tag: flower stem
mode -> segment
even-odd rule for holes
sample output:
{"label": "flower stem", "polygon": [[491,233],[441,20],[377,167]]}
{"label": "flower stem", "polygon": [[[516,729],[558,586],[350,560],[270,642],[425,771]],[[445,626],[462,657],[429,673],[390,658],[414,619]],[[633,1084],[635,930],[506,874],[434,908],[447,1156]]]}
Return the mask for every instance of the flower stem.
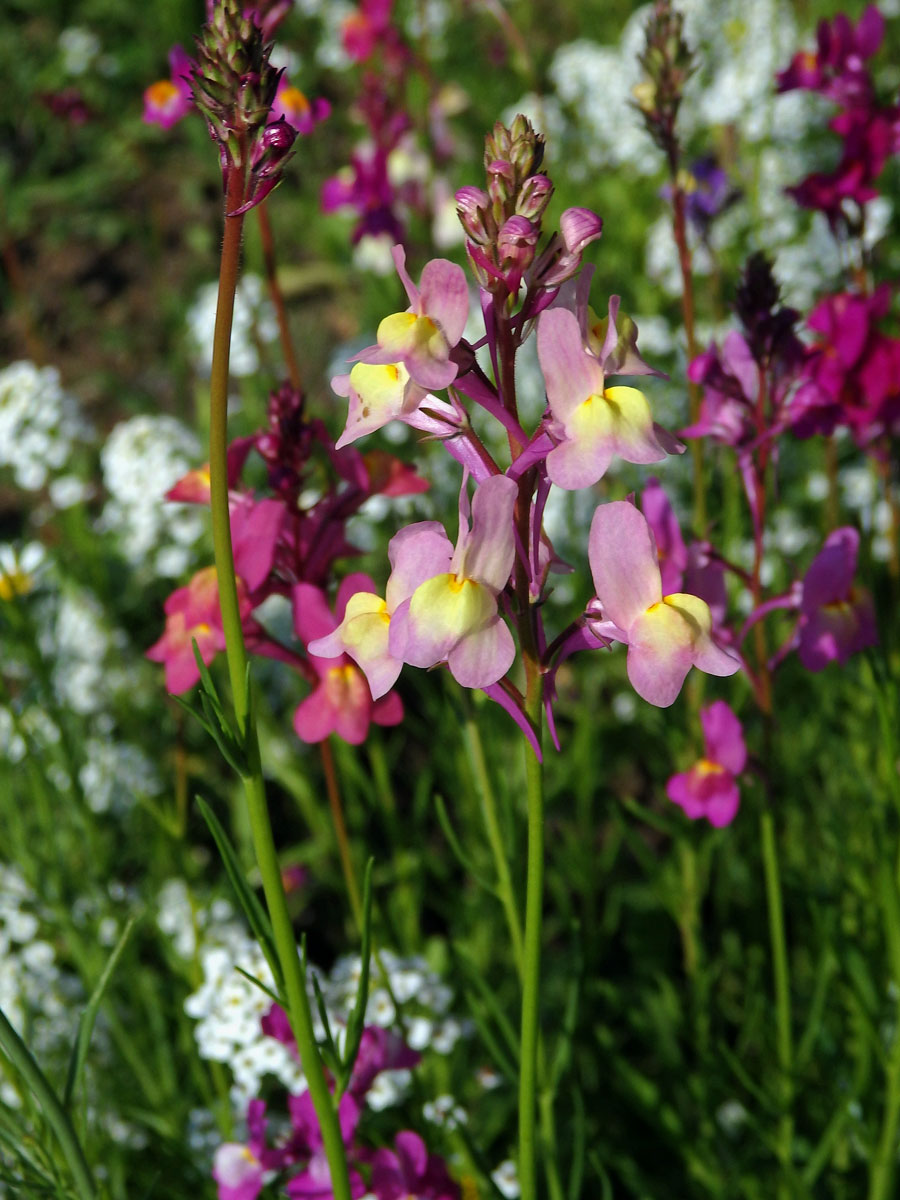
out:
{"label": "flower stem", "polygon": [[779,868],[777,856],[773,816],[767,807],[760,817],[760,831],[769,921],[769,929],[775,992],[777,1054],[780,1076],[780,1091],[781,1113],[777,1133],[776,1148],[782,1172],[778,1193],[779,1198],[789,1196],[788,1177],[791,1162],[793,1137],[793,1049],[789,971]]}
{"label": "flower stem", "polygon": [[[539,1030],[539,992],[541,956],[544,854],[543,775],[542,763],[529,746],[525,746],[528,819],[527,880],[523,959],[519,1094],[519,1176],[522,1200],[537,1200],[536,1136],[537,1058]],[[542,707],[543,677],[532,661],[526,657],[527,686],[526,697],[526,712],[540,734],[542,727]]]}
{"label": "flower stem", "polygon": [[302,378],[291,335],[284,297],[278,281],[273,236],[266,201],[262,201],[256,208],[266,278],[270,296],[276,314],[282,351],[290,382],[293,388],[299,392],[302,388]]}
{"label": "flower stem", "polygon": [[[893,1193],[893,1181],[895,1169],[898,1128],[900,1124],[900,1001],[898,1001],[896,1025],[886,1067],[886,1094],[880,1136],[873,1158],[868,1196],[870,1200],[887,1200]],[[892,979],[896,986],[900,979],[900,908],[898,904],[897,887],[888,858],[882,854],[879,865],[879,890]]]}
{"label": "flower stem", "polygon": [[479,729],[474,719],[470,717],[465,721],[465,734],[471,766],[482,803],[482,813],[497,877],[497,891],[506,919],[517,973],[521,980],[523,969],[523,940],[511,874],[498,819],[495,796],[488,771]]}
{"label": "flower stem", "polygon": [[319,745],[335,835],[338,846],[344,880],[357,928],[361,933],[363,925],[363,917],[362,904],[352,859],[333,752],[329,740],[325,739]]}
{"label": "flower stem", "polygon": [[[677,170],[673,165],[671,173],[673,213],[673,234],[677,249],[682,280],[682,311],[685,328],[688,360],[692,361],[697,355],[697,346],[695,332],[695,311],[691,252],[687,239],[684,190],[679,181]],[[691,438],[691,447],[693,483],[693,520],[695,532],[699,538],[704,535],[706,520],[706,494],[702,443],[699,438]],[[701,392],[697,383],[688,381],[691,424],[697,423],[700,414]]]}
{"label": "flower stem", "polygon": [[[214,550],[227,661],[238,729],[245,746],[248,763],[244,783],[254,848],[286,992],[288,1012],[323,1139],[335,1200],[352,1200],[343,1139],[314,1036],[312,1017],[286,898],[266,800],[257,733],[253,714],[231,539],[227,467],[227,402],[230,342],[243,219],[226,215],[221,261],[210,386],[210,484]],[[233,168],[229,174],[225,214],[238,210],[244,199],[244,173]]]}

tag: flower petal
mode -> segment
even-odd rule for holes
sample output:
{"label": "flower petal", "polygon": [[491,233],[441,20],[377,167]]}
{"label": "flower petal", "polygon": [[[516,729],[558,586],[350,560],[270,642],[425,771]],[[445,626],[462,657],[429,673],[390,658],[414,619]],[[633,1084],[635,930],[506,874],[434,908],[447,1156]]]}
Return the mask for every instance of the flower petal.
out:
{"label": "flower petal", "polygon": [[706,757],[724,767],[734,775],[739,775],[746,765],[747,752],[740,721],[725,701],[717,700],[707,707],[700,710],[700,718],[706,745]]}
{"label": "flower petal", "polygon": [[425,265],[421,278],[421,312],[428,315],[440,327],[449,346],[454,347],[462,337],[468,317],[469,299],[465,273],[462,267],[446,259],[434,259]]}
{"label": "flower petal", "polygon": [[467,578],[476,580],[497,594],[505,587],[512,569],[515,555],[515,542],[513,524],[513,512],[518,492],[515,481],[503,475],[493,475],[476,488],[472,502],[472,530],[464,531],[462,513],[460,535],[453,563],[457,573]]}
{"label": "flower petal", "polygon": [[627,632],[634,621],[662,599],[662,592],[656,547],[647,521],[634,505],[626,501],[617,501],[598,506],[594,514],[589,537],[589,559],[596,593],[602,604],[604,612],[619,628]]}
{"label": "flower petal", "polygon": [[633,622],[629,631],[629,646],[627,660],[627,671],[629,679],[636,692],[644,699],[658,707],[668,707],[675,701],[693,661],[692,628],[677,610],[663,603],[654,605]]}
{"label": "flower petal", "polygon": [[592,394],[602,394],[605,376],[597,360],[584,351],[578,320],[572,312],[564,308],[551,308],[541,315],[538,322],[537,344],[538,356],[545,383],[548,401],[554,417],[564,425],[573,411]]}
{"label": "flower petal", "polygon": [[448,656],[448,666],[455,679],[463,686],[473,688],[486,688],[502,678],[513,664],[516,651],[514,640],[506,624],[498,615],[488,624],[476,632],[466,635],[453,647]]}
{"label": "flower petal", "polygon": [[[444,660],[462,637],[480,630],[496,615],[496,599],[489,589],[470,579],[460,579],[455,575],[447,573],[436,577],[420,585],[409,601],[407,635],[403,655],[404,661],[414,666],[428,668]],[[392,643],[392,652],[397,653]]]}
{"label": "flower petal", "polygon": [[435,520],[415,523],[402,529],[389,542],[388,553],[393,570],[387,584],[386,599],[388,612],[392,614],[401,603],[412,595],[420,584],[433,577],[447,572],[453,552],[453,547],[442,526]]}

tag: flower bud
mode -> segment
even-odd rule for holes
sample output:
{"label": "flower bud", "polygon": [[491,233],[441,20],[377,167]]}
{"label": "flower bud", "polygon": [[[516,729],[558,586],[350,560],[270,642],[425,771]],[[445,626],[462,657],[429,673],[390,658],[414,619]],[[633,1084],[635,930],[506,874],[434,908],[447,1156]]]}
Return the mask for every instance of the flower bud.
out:
{"label": "flower bud", "polygon": [[516,203],[516,212],[535,222],[539,222],[548,205],[554,190],[553,185],[548,176],[543,174],[535,174],[526,179],[519,192]]}
{"label": "flower bud", "polygon": [[458,190],[455,196],[458,217],[467,235],[477,244],[488,244],[492,239],[493,220],[490,216],[491,199],[485,190],[472,186],[467,186]]}

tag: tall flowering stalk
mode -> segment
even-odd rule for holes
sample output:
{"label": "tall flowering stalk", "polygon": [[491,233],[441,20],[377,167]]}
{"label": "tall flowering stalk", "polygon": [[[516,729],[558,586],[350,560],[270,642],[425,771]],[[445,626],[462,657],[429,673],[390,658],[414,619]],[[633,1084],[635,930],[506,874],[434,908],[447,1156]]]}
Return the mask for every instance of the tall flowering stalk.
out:
{"label": "tall flowering stalk", "polygon": [[230,342],[244,212],[265,198],[277,182],[295,136],[284,120],[267,125],[280,77],[269,61],[270,46],[264,42],[262,31],[233,0],[224,0],[215,8],[198,41],[198,56],[192,79],[195,102],[208,121],[211,136],[219,148],[225,193],[225,216],[210,386],[210,491],[216,571],[223,631],[237,727],[245,752],[243,779],[254,845],[287,996],[289,1014],[319,1125],[336,1200],[350,1200],[351,1190],[343,1139],[315,1040],[311,1011],[288,909],[268,811],[255,723],[231,534],[227,445],[227,398]]}
{"label": "tall flowering stalk", "polygon": [[[673,704],[692,665],[717,675],[733,674],[740,663],[713,640],[710,606],[688,593],[664,592],[652,531],[628,500],[599,506],[587,548],[597,595],[571,624],[551,640],[544,631],[544,601],[549,573],[561,565],[541,525],[551,487],[573,490],[597,483],[615,458],[641,464],[660,461],[684,446],[654,423],[648,400],[639,389],[610,382],[609,376],[657,375],[637,351],[637,329],[612,296],[601,319],[589,305],[592,270],[581,271],[583,251],[601,235],[601,218],[585,208],[570,208],[561,215],[559,232],[545,234],[542,221],[554,188],[542,167],[544,142],[523,116],[507,128],[498,123],[485,140],[485,187],[465,186],[456,195],[470,267],[478,288],[485,336],[473,345],[463,338],[469,303],[464,271],[446,259],[426,263],[417,284],[407,271],[405,252],[397,245],[393,258],[410,306],[381,320],[374,345],[360,352],[350,372],[332,380],[335,391],[349,400],[347,423],[337,444],[342,447],[398,419],[438,440],[463,468],[456,543],[438,522],[420,522],[398,532],[388,545],[391,573],[383,596],[367,589],[349,597],[338,629],[308,644],[311,655],[351,658],[365,674],[374,697],[385,695],[405,664],[429,669],[444,663],[460,685],[483,690],[515,719],[526,736],[527,835],[526,894],[521,953],[509,887],[502,888],[522,983],[519,1071],[519,1176],[523,1200],[536,1200],[539,1142],[551,1197],[563,1195],[554,1157],[552,1099],[541,1070],[540,1005],[544,855],[543,747],[545,721],[555,744],[552,709],[556,669],[572,652],[621,642],[628,647],[627,670],[634,687],[650,704]],[[516,393],[516,356],[534,330],[548,406],[534,430],[523,429]],[[501,426],[508,446],[508,464],[501,465],[474,431],[469,404],[478,405]],[[475,354],[485,347],[484,366]]]}

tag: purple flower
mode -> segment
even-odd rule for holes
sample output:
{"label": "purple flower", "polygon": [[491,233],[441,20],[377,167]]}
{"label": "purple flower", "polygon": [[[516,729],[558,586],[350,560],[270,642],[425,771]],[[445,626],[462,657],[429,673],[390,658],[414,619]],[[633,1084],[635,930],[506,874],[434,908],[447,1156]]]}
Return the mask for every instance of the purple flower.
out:
{"label": "purple flower", "polygon": [[836,529],[829,536],[804,576],[800,600],[800,618],[794,640],[802,666],[813,672],[821,671],[829,662],[836,661],[843,665],[852,654],[876,644],[878,640],[873,606],[870,596],[854,587],[853,580],[857,565],[859,534],[850,526]]}
{"label": "purple flower", "polygon": [[421,1137],[412,1131],[403,1131],[395,1137],[394,1150],[380,1149],[373,1156],[372,1189],[378,1200],[434,1200],[459,1200],[459,1188],[451,1180],[442,1159],[429,1153]]}
{"label": "purple flower", "polygon": [[699,711],[704,735],[705,755],[686,772],[672,776],[666,786],[667,795],[692,819],[704,817],[715,827],[727,826],[736,816],[740,800],[737,779],[746,764],[747,754],[740,722],[727,704],[720,700]]}

